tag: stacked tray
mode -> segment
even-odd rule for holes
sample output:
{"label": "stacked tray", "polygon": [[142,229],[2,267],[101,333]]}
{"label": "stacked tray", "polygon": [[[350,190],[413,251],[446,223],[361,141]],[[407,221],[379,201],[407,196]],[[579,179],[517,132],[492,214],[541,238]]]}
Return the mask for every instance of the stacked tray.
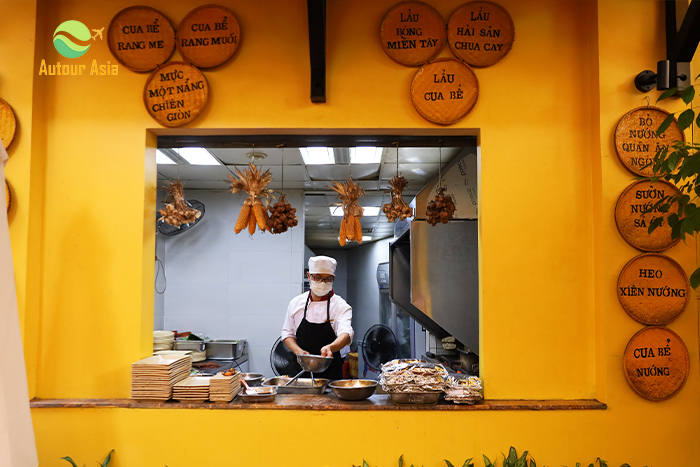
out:
{"label": "stacked tray", "polygon": [[388,393],[395,404],[436,404],[446,387],[448,372],[442,365],[435,365],[428,362],[412,359],[393,360],[382,365],[382,372],[380,376],[380,381],[384,390]]}
{"label": "stacked tray", "polygon": [[191,369],[191,358],[189,355],[179,356],[158,355],[143,359],[132,364],[131,375],[132,373],[131,399],[164,401],[170,399],[173,386],[177,383],[188,377]]}
{"label": "stacked tray", "polygon": [[211,377],[199,377],[188,377],[177,383],[173,386],[172,397],[173,399],[184,402],[203,402],[209,399],[210,383]]}
{"label": "stacked tray", "polygon": [[209,390],[209,400],[216,402],[230,402],[238,393],[241,387],[240,379],[241,373],[237,372],[233,375],[229,376],[225,376],[221,371],[211,378]]}
{"label": "stacked tray", "polygon": [[153,353],[160,351],[167,350],[172,350],[174,341],[174,332],[170,331],[159,331],[153,331]]}

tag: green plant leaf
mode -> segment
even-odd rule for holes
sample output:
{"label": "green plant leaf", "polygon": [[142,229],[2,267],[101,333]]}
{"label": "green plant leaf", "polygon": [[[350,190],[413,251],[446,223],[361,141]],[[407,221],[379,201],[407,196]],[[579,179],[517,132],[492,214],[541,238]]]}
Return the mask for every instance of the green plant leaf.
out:
{"label": "green plant leaf", "polygon": [[663,217],[657,217],[650,222],[648,229],[648,234],[651,234],[655,229],[661,225],[663,221]]}
{"label": "green plant leaf", "polygon": [[454,467],[453,464],[451,464],[448,460],[444,459],[444,460],[448,466],[449,467]]}
{"label": "green plant leaf", "polygon": [[628,463],[624,463],[619,467],[631,467]]}
{"label": "green plant leaf", "polygon": [[595,467],[593,463],[591,463],[590,462],[589,467]]}
{"label": "green plant leaf", "polygon": [[688,109],[683,111],[678,118],[678,123],[679,127],[682,131],[691,126],[695,118],[695,113],[692,109]]}
{"label": "green plant leaf", "polygon": [[695,95],[695,91],[694,86],[690,85],[687,89],[682,92],[681,98],[685,104],[689,104],[693,99]]}
{"label": "green plant leaf", "polygon": [[114,452],[115,452],[113,448],[108,454],[107,456],[101,465],[101,467],[107,467],[111,461],[111,457]]}
{"label": "green plant leaf", "polygon": [[73,467],[78,467],[76,463],[73,461],[71,457],[66,456],[59,459],[65,460],[70,463]]}
{"label": "green plant leaf", "polygon": [[657,99],[657,103],[662,100],[666,99],[674,95],[676,92],[678,88],[677,87],[673,87],[663,92]]}
{"label": "green plant leaf", "polygon": [[530,466],[528,467],[537,467],[534,459],[531,458],[530,461]]}
{"label": "green plant leaf", "polygon": [[607,462],[599,457],[597,459],[599,463],[600,467],[607,467]]}
{"label": "green plant leaf", "polygon": [[366,461],[363,459],[363,467],[369,467]]}
{"label": "green plant leaf", "polygon": [[[508,465],[514,467],[515,462],[518,460],[517,456],[517,452],[513,446],[511,446],[509,450],[509,454],[507,459],[508,463]],[[506,465],[505,458],[505,454],[504,457],[504,466]]]}
{"label": "green plant leaf", "polygon": [[485,464],[485,467],[494,467],[494,465],[486,455],[483,455],[484,460]]}
{"label": "green plant leaf", "polygon": [[671,124],[674,120],[674,114],[669,114],[664,120],[656,131],[656,135],[661,136]]}
{"label": "green plant leaf", "polygon": [[398,467],[403,467],[403,456],[402,454],[398,460]]}
{"label": "green plant leaf", "polygon": [[580,462],[577,462],[576,465],[576,467],[581,467]]}
{"label": "green plant leaf", "polygon": [[699,285],[700,287],[700,268],[697,268],[691,275],[689,281],[692,288],[694,289],[698,288]]}
{"label": "green plant leaf", "polygon": [[472,462],[472,458],[466,459],[462,467],[474,467],[474,463]]}

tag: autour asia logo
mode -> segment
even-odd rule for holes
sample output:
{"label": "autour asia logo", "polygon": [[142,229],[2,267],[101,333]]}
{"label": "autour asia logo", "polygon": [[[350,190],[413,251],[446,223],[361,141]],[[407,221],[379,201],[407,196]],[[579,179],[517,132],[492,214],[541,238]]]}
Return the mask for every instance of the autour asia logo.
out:
{"label": "autour asia logo", "polygon": [[[74,20],[67,20],[58,25],[53,34],[53,46],[60,55],[68,59],[77,59],[85,55],[98,39],[103,40],[104,27],[97,29],[90,29],[80,21]],[[118,65],[108,61],[104,64],[99,64],[97,60],[93,58],[88,74],[88,64],[76,62],[64,63],[57,61],[55,65],[46,63],[46,59],[42,59],[38,75],[61,76],[71,75],[76,76],[88,75],[103,76],[118,75]]]}

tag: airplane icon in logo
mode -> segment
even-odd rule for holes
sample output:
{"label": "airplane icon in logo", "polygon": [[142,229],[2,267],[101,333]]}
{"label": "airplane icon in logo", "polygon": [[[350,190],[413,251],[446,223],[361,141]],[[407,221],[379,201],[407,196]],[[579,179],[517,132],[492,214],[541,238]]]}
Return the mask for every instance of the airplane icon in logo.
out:
{"label": "airplane icon in logo", "polygon": [[104,27],[100,29],[92,29],[92,31],[95,32],[95,35],[91,37],[93,38],[91,39],[96,40],[96,37],[99,36],[101,40],[102,38],[103,40],[103,35],[102,35],[104,28]]}

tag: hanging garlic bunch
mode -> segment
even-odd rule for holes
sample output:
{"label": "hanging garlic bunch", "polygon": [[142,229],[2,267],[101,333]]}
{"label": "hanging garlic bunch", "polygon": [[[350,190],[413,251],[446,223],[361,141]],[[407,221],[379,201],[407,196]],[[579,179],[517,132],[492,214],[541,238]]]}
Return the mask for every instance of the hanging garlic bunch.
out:
{"label": "hanging garlic bunch", "polygon": [[286,198],[286,195],[283,193],[275,204],[268,207],[270,214],[268,221],[268,229],[274,234],[280,234],[297,225],[298,223],[298,219],[296,215],[296,208],[293,208]]}
{"label": "hanging garlic bunch", "polygon": [[452,195],[445,193],[446,189],[440,186],[439,185],[436,191],[437,193],[434,199],[429,202],[426,208],[427,222],[434,226],[439,223],[447,223],[449,219],[453,218],[455,210],[455,204]]}
{"label": "hanging garlic bunch", "polygon": [[391,188],[391,194],[392,198],[391,202],[383,205],[383,210],[389,222],[394,222],[397,218],[402,221],[409,217],[413,217],[413,209],[405,203],[402,197],[402,192],[408,184],[408,180],[404,177],[398,174],[389,181]]}
{"label": "hanging garlic bunch", "polygon": [[173,182],[165,181],[167,186],[162,187],[167,193],[163,203],[167,203],[164,209],[158,210],[161,217],[157,220],[162,221],[179,228],[183,224],[189,224],[194,223],[197,219],[201,217],[201,211],[191,208],[185,200],[184,195],[184,185],[178,178]]}

